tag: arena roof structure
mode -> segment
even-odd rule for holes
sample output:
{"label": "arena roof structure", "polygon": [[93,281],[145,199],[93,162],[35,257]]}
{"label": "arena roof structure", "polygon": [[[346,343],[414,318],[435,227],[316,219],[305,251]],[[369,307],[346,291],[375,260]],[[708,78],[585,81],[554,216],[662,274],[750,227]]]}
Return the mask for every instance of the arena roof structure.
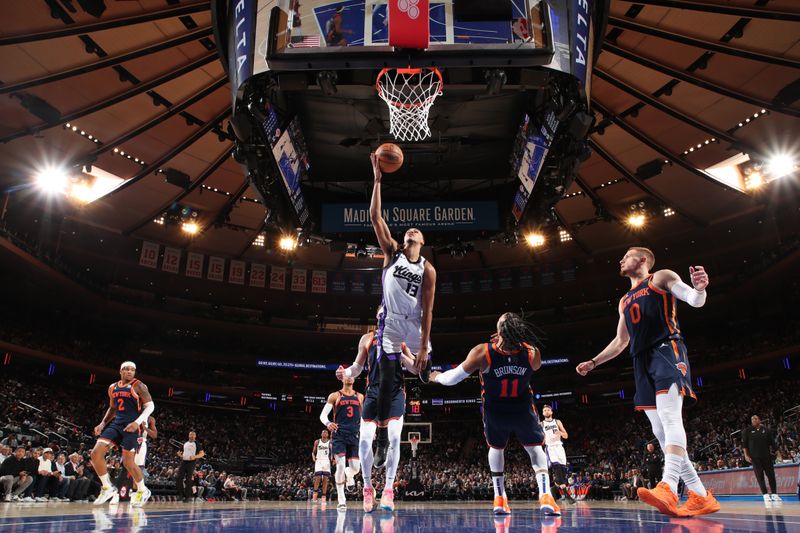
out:
{"label": "arena roof structure", "polygon": [[[6,10],[0,37],[0,95],[0,172],[11,203],[41,202],[42,192],[32,184],[37,176],[54,189],[65,188],[76,199],[68,220],[122,236],[234,258],[249,258],[263,252],[254,242],[265,232],[269,211],[234,158],[234,130],[230,128],[231,90],[216,47],[212,11],[217,2],[153,0],[119,2],[36,0]],[[561,254],[576,257],[704,228],[735,217],[764,211],[765,195],[781,196],[796,176],[800,127],[800,33],[796,32],[800,14],[793,0],[752,1],[612,0],[601,51],[591,78],[591,110],[595,118],[588,141],[591,154],[555,203],[555,210],[522,230],[542,230]],[[406,147],[406,166],[386,182],[388,200],[497,199],[502,219],[508,215],[515,181],[509,160],[525,99],[518,85],[510,84],[491,94],[455,84],[432,112],[433,139]],[[370,151],[388,136],[381,105],[370,85],[340,82],[337,94],[327,94],[320,85],[286,77],[282,94],[297,111],[308,145],[312,169],[302,186],[313,214],[327,201],[368,201],[371,186]],[[497,246],[484,258],[490,265],[524,261],[527,251]],[[338,266],[342,253],[325,246],[302,251],[311,263]],[[176,206],[191,218],[188,226],[163,223]],[[65,185],[63,169],[82,169],[85,181]],[[474,246],[483,250],[496,235],[474,235]],[[644,221],[647,237],[636,233]]]}

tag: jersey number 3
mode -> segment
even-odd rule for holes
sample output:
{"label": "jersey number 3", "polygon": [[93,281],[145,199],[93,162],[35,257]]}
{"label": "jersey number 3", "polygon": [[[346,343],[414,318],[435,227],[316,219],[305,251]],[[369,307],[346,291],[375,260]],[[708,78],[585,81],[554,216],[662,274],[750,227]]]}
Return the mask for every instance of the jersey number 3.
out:
{"label": "jersey number 3", "polygon": [[[518,379],[508,380],[510,379],[502,379],[501,382],[501,389],[500,398],[514,398],[518,397]],[[511,390],[509,395],[509,381],[511,381]]]}
{"label": "jersey number 3", "polygon": [[352,418],[354,415],[354,411],[352,406],[347,406],[347,416],[348,418]]}

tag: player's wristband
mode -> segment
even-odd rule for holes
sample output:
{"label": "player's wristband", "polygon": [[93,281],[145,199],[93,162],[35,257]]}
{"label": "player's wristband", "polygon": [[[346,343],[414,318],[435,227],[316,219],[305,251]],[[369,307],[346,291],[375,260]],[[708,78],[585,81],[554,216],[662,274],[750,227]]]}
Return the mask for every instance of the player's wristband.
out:
{"label": "player's wristband", "polygon": [[351,366],[345,369],[344,372],[345,377],[350,378],[355,378],[359,376],[363,369],[363,367],[355,362],[353,362]]}

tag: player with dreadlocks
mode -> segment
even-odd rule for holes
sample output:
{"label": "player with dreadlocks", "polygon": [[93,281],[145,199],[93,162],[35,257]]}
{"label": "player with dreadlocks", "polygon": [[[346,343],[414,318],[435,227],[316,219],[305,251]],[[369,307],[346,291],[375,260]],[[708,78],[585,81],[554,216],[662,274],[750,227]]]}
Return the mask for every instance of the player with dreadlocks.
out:
{"label": "player with dreadlocks", "polygon": [[[482,388],[484,432],[489,449],[488,456],[494,491],[494,513],[499,515],[510,514],[504,483],[504,450],[513,432],[527,452],[536,475],[541,512],[550,515],[560,515],[560,510],[551,494],[547,458],[542,448],[544,436],[533,401],[533,395],[530,384],[532,373],[541,367],[541,353],[534,345],[537,340],[532,326],[516,313],[505,313],[498,319],[496,334],[492,337],[493,342],[480,344],[472,348],[465,360],[455,368],[442,373],[433,371],[430,376],[430,382],[450,386],[462,381],[474,372],[478,370]],[[411,352],[403,346],[405,356],[412,357]]]}

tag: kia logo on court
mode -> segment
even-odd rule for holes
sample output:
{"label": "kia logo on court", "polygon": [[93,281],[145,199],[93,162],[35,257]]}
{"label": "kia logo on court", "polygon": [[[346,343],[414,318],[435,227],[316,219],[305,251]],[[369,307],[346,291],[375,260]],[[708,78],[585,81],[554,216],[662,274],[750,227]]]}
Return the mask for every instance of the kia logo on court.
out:
{"label": "kia logo on court", "polygon": [[420,13],[419,7],[417,5],[420,0],[398,0],[398,9],[402,12],[406,13],[410,19],[415,20],[419,17]]}

